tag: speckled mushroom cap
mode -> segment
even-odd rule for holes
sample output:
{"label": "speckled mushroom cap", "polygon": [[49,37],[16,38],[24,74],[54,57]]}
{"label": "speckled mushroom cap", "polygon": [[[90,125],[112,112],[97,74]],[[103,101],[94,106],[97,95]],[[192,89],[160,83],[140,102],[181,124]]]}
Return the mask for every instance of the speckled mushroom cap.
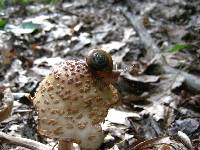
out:
{"label": "speckled mushroom cap", "polygon": [[46,136],[51,138],[55,138],[59,140],[67,140],[75,142],[79,144],[82,149],[89,149],[93,150],[97,149],[103,143],[104,135],[101,129],[100,123],[104,120],[107,114],[108,109],[118,101],[117,90],[111,85],[99,86],[99,81],[91,74],[85,61],[73,60],[68,60],[54,67],[51,73],[41,82],[33,100],[33,104],[34,104],[38,112],[38,129],[39,133]]}

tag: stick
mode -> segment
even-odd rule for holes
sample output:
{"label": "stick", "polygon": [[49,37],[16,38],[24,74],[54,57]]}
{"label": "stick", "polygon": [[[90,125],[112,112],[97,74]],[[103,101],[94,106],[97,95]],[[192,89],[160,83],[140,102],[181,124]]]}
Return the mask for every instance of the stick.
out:
{"label": "stick", "polygon": [[152,38],[143,25],[141,21],[141,17],[131,14],[131,13],[124,10],[122,10],[122,12],[124,16],[130,23],[136,32],[139,36],[141,41],[144,45],[146,50],[147,50],[147,55],[146,53],[147,59],[152,60],[155,56],[156,54],[160,53],[160,51],[158,47],[154,44],[151,43],[155,43],[154,42]]}
{"label": "stick", "polygon": [[49,146],[48,146],[36,141],[24,138],[19,137],[15,137],[4,133],[2,132],[0,132],[0,143],[5,142],[17,145],[33,150],[51,150],[53,149]]}
{"label": "stick", "polygon": [[164,57],[161,53],[160,50],[148,32],[144,27],[141,21],[140,17],[131,14],[131,13],[124,10],[121,10],[122,13],[127,20],[130,24],[135,30],[139,36],[141,41],[144,45],[147,51],[147,60],[152,60],[156,57],[160,59],[159,60],[157,59],[162,66],[163,70],[167,73],[177,74],[179,72],[185,78],[185,82],[188,87],[197,92],[200,92],[200,77],[193,75],[183,71],[178,70],[174,68],[173,68],[166,63]]}
{"label": "stick", "polygon": [[185,79],[185,84],[186,84],[188,88],[190,88],[195,91],[198,92],[200,92],[200,77],[196,76],[180,70],[180,71],[169,66],[163,66],[164,71],[167,73],[175,73],[173,74],[177,73],[181,73],[179,74],[182,75]]}

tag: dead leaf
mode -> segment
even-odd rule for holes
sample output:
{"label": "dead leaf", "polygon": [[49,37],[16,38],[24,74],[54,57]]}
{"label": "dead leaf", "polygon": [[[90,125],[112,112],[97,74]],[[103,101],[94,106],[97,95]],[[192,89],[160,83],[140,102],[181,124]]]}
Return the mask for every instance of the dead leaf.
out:
{"label": "dead leaf", "polygon": [[5,88],[4,95],[4,96],[2,100],[0,98],[0,101],[2,101],[1,103],[4,105],[0,106],[0,122],[4,121],[6,119],[10,116],[12,109],[13,105],[13,101],[14,99],[11,92],[9,88],[7,88],[6,90]]}
{"label": "dead leaf", "polygon": [[124,110],[122,111],[114,109],[110,109],[108,112],[108,114],[105,120],[110,121],[112,123],[120,124],[128,126],[130,126],[130,124],[128,120],[126,119],[129,117],[140,118],[140,117],[137,113],[125,111]]}
{"label": "dead leaf", "polygon": [[159,81],[160,77],[159,76],[147,75],[134,76],[127,72],[122,72],[124,73],[119,74],[126,79],[130,80],[131,81],[139,82],[146,83],[154,83]]}
{"label": "dead leaf", "polygon": [[101,48],[105,50],[109,53],[115,51],[113,50],[117,51],[123,47],[124,45],[125,47],[125,43],[124,42],[114,41],[109,42],[111,43],[104,44],[100,46]]}

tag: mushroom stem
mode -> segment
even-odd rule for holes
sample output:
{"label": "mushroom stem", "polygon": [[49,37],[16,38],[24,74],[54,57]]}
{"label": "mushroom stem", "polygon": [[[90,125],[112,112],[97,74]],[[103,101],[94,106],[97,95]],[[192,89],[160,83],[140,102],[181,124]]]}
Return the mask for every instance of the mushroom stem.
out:
{"label": "mushroom stem", "polygon": [[58,146],[58,150],[74,150],[73,145],[73,143],[69,141],[64,140],[60,140]]}

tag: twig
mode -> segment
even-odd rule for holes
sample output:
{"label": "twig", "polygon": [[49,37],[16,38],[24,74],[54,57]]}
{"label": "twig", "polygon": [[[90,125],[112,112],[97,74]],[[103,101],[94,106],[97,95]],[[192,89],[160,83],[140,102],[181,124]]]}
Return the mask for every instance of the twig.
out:
{"label": "twig", "polygon": [[165,139],[169,139],[169,137],[159,137],[151,139],[150,139],[139,143],[132,148],[128,150],[140,150],[150,146],[152,146],[157,142],[158,143],[160,141],[164,139],[165,141]]}
{"label": "twig", "polygon": [[39,142],[32,140],[24,138],[19,137],[15,137],[4,133],[2,132],[0,132],[0,143],[5,142],[17,145],[33,150],[52,150],[52,148]]}
{"label": "twig", "polygon": [[132,15],[131,13],[124,10],[121,10],[122,13],[129,22],[130,24],[135,30],[139,36],[141,41],[144,45],[147,51],[147,60],[152,60],[156,58],[162,66],[162,69],[167,73],[169,73],[176,74],[180,72],[181,75],[185,78],[185,82],[188,87],[197,92],[200,92],[200,79],[199,77],[188,73],[181,70],[178,70],[173,68],[166,63],[164,57],[160,51],[160,50],[148,32],[144,27],[141,21],[141,18],[135,15]]}
{"label": "twig", "polygon": [[163,66],[164,71],[167,73],[171,73],[175,74],[178,73],[183,76],[185,79],[185,83],[188,87],[197,92],[200,92],[200,77],[187,73],[188,72],[180,71],[180,74],[179,71],[179,70],[173,68],[169,66],[164,65],[166,66]]}
{"label": "twig", "polygon": [[15,99],[19,99],[23,97],[27,97],[28,98],[30,94],[28,93],[12,93],[12,94],[14,98]]}
{"label": "twig", "polygon": [[147,50],[146,59],[152,60],[155,56],[156,54],[160,53],[160,51],[158,47],[154,44],[151,44],[155,42],[153,40],[150,35],[150,34],[147,33],[147,31],[141,22],[141,17],[131,14],[131,13],[124,10],[122,10],[122,12],[124,16],[130,23],[136,32],[139,36],[141,41],[144,45],[146,50]]}

